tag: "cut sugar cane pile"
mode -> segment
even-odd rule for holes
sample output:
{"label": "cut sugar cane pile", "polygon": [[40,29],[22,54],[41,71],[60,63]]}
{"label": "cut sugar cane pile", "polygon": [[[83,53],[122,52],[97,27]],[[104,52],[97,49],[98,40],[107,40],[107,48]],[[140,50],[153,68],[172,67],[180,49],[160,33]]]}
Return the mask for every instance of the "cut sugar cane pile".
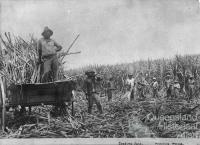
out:
{"label": "cut sugar cane pile", "polygon": [[[130,102],[127,97],[123,96],[124,95],[115,94],[115,97],[112,102],[107,102],[107,98],[102,97],[101,101],[104,111],[104,115],[98,115],[98,110],[95,108],[92,115],[87,113],[87,101],[82,93],[78,92],[75,96],[75,116],[70,116],[71,112],[59,117],[51,117],[48,115],[51,110],[51,106],[35,107],[33,108],[32,115],[27,115],[21,116],[16,115],[14,116],[8,115],[7,127],[6,128],[7,132],[1,135],[4,138],[29,138],[33,137],[42,138],[42,137],[46,138],[70,138],[79,137],[88,138],[92,137],[97,138],[104,138],[141,137],[176,137],[182,132],[179,130],[171,130],[163,129],[160,125],[162,120],[148,120],[147,117],[150,113],[154,115],[165,115],[188,112],[196,112],[199,110],[195,110],[196,105],[186,104],[184,106],[179,104],[175,101],[170,104],[166,104],[166,100],[161,100],[157,101],[150,99],[140,102]],[[166,110],[173,106],[170,110]],[[180,122],[180,124],[184,124],[184,122]]]}
{"label": "cut sugar cane pile", "polygon": [[12,38],[10,34],[11,33],[5,33],[5,37],[4,39],[2,35],[0,38],[3,45],[4,46],[2,46],[5,51],[5,54],[0,57],[2,57],[1,60],[3,60],[3,64],[4,66],[2,70],[0,71],[3,76],[7,79],[8,83],[13,83],[17,84],[26,83],[31,83],[35,82],[36,76],[35,74],[37,73],[37,65],[36,67],[37,59],[37,49],[36,51],[37,44],[36,40],[31,36],[31,38],[29,42],[24,40],[23,38],[14,36]]}
{"label": "cut sugar cane pile", "polygon": [[[51,106],[39,107],[34,107],[32,115],[20,117],[16,115],[13,119],[10,115],[7,124],[7,132],[1,137],[8,138],[22,138],[39,137],[37,138],[44,137],[53,137],[51,138],[60,137],[65,137],[69,138],[74,137],[96,137],[94,138],[103,137],[105,138],[110,137],[134,137],[138,136],[141,137],[143,136],[150,137],[154,134],[148,130],[148,127],[140,125],[139,114],[138,117],[132,117],[136,115],[139,108],[137,104],[131,104],[127,98],[121,98],[121,96],[117,96],[113,102],[108,103],[106,98],[102,99],[102,103],[104,108],[104,115],[89,115],[87,112],[86,101],[82,93],[77,93],[75,100],[75,115],[73,118],[68,112],[65,116],[57,117],[48,117],[48,113],[51,109]],[[130,132],[128,128],[129,126],[129,119],[133,119],[138,125],[133,129],[138,130],[144,130],[136,133]],[[93,114],[98,114],[96,108]]]}

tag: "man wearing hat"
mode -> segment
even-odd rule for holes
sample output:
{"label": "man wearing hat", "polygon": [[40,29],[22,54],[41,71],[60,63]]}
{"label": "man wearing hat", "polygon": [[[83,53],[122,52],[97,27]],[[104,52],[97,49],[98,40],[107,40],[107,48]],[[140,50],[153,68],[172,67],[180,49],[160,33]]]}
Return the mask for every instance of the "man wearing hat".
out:
{"label": "man wearing hat", "polygon": [[170,83],[172,82],[171,78],[171,74],[170,76],[169,74],[165,76],[165,83],[164,83],[166,88],[169,88]]}
{"label": "man wearing hat", "polygon": [[128,74],[128,77],[126,81],[127,89],[129,92],[130,90],[130,101],[134,100],[135,86],[135,80],[133,76],[133,74]]}
{"label": "man wearing hat", "polygon": [[180,90],[181,92],[185,92],[184,85],[184,80],[185,82],[184,77],[184,76],[182,72],[180,71],[178,71],[177,74],[177,78],[179,82],[180,86]]}
{"label": "man wearing hat", "polygon": [[181,89],[179,81],[176,79],[174,82],[174,97],[177,98],[179,97],[180,93],[180,89]]}
{"label": "man wearing hat", "polygon": [[104,96],[103,95],[103,77],[101,75],[97,75],[99,76],[96,76],[96,81],[95,79],[96,85],[96,92],[98,92],[100,97]]}
{"label": "man wearing hat", "polygon": [[153,81],[152,85],[153,91],[153,95],[154,99],[156,97],[158,97],[158,88],[159,86],[157,81],[155,77],[153,77]]}
{"label": "man wearing hat", "polygon": [[83,89],[84,93],[85,92],[88,102],[88,113],[92,114],[90,113],[92,113],[92,108],[94,103],[95,103],[100,114],[102,114],[103,113],[102,108],[102,107],[99,100],[98,93],[96,90],[96,85],[95,72],[93,71],[88,71],[86,72],[85,73],[85,74],[87,77],[84,82]]}
{"label": "man wearing hat", "polygon": [[173,96],[172,95],[172,90],[173,86],[171,76],[172,75],[168,74],[165,76],[165,85],[167,97]]}
{"label": "man wearing hat", "polygon": [[193,76],[191,74],[188,81],[188,97],[190,98],[188,98],[190,101],[193,97],[195,88],[195,81]]}
{"label": "man wearing hat", "polygon": [[58,78],[58,63],[57,52],[61,50],[62,48],[62,46],[60,45],[55,41],[50,38],[53,34],[53,31],[47,27],[45,27],[43,32],[42,33],[43,38],[39,39],[37,46],[39,57],[38,63],[40,64],[44,64],[42,66],[41,72],[41,76],[39,81],[42,82],[56,81]]}
{"label": "man wearing hat", "polygon": [[112,101],[112,92],[114,89],[114,83],[113,78],[111,75],[106,83],[106,93],[108,97],[108,101]]}

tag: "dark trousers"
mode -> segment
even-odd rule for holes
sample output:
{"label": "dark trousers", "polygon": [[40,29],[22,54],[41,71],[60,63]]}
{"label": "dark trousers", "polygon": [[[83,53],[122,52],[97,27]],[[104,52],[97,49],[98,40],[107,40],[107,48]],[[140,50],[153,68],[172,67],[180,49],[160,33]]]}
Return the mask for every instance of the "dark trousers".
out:
{"label": "dark trousers", "polygon": [[187,99],[191,100],[193,98],[195,90],[194,92],[194,85],[189,85],[188,90],[188,96],[189,98]]}
{"label": "dark trousers", "polygon": [[112,99],[112,90],[110,89],[107,90],[108,101],[111,101]]}
{"label": "dark trousers", "polygon": [[158,90],[157,89],[153,89],[153,96],[154,98],[158,97]]}
{"label": "dark trousers", "polygon": [[41,78],[41,82],[47,82],[54,81],[58,80],[58,60],[57,56],[53,56],[49,58],[44,58],[44,62],[42,66],[42,70],[41,70],[42,72],[41,75],[42,73]]}
{"label": "dark trousers", "polygon": [[142,88],[138,89],[139,99],[144,99],[145,98],[144,94],[144,90],[145,89]]}
{"label": "dark trousers", "polygon": [[93,94],[88,95],[88,113],[92,114],[90,113],[92,113],[92,109],[94,102],[96,104],[98,111],[102,114],[103,113],[102,108],[102,107],[99,100],[97,98],[96,94],[92,93]]}
{"label": "dark trousers", "polygon": [[134,100],[134,88],[130,90],[130,101]]}
{"label": "dark trousers", "polygon": [[172,88],[170,87],[168,88],[167,89],[167,98],[171,97],[172,95]]}

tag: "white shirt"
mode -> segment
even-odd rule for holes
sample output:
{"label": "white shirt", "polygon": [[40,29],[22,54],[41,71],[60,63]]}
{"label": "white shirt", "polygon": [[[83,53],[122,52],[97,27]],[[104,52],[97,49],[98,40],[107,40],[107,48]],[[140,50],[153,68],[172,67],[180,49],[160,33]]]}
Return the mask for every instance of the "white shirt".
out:
{"label": "white shirt", "polygon": [[135,79],[133,78],[129,79],[129,77],[126,81],[127,84],[130,85],[132,86],[130,87],[134,87]]}
{"label": "white shirt", "polygon": [[180,84],[179,83],[175,83],[174,86],[174,88],[180,89]]}
{"label": "white shirt", "polygon": [[156,89],[158,88],[158,82],[156,81],[154,82],[153,83],[153,88]]}

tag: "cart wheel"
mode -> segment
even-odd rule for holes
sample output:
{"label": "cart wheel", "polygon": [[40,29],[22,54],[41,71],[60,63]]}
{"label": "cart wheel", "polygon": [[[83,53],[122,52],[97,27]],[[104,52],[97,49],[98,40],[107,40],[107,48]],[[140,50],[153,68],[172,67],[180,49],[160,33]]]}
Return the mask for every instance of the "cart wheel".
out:
{"label": "cart wheel", "polygon": [[3,77],[0,77],[0,81],[1,91],[1,103],[0,107],[1,115],[1,128],[4,133],[5,125],[5,118],[6,108],[5,101],[6,97],[5,86],[6,88],[5,82]]}

